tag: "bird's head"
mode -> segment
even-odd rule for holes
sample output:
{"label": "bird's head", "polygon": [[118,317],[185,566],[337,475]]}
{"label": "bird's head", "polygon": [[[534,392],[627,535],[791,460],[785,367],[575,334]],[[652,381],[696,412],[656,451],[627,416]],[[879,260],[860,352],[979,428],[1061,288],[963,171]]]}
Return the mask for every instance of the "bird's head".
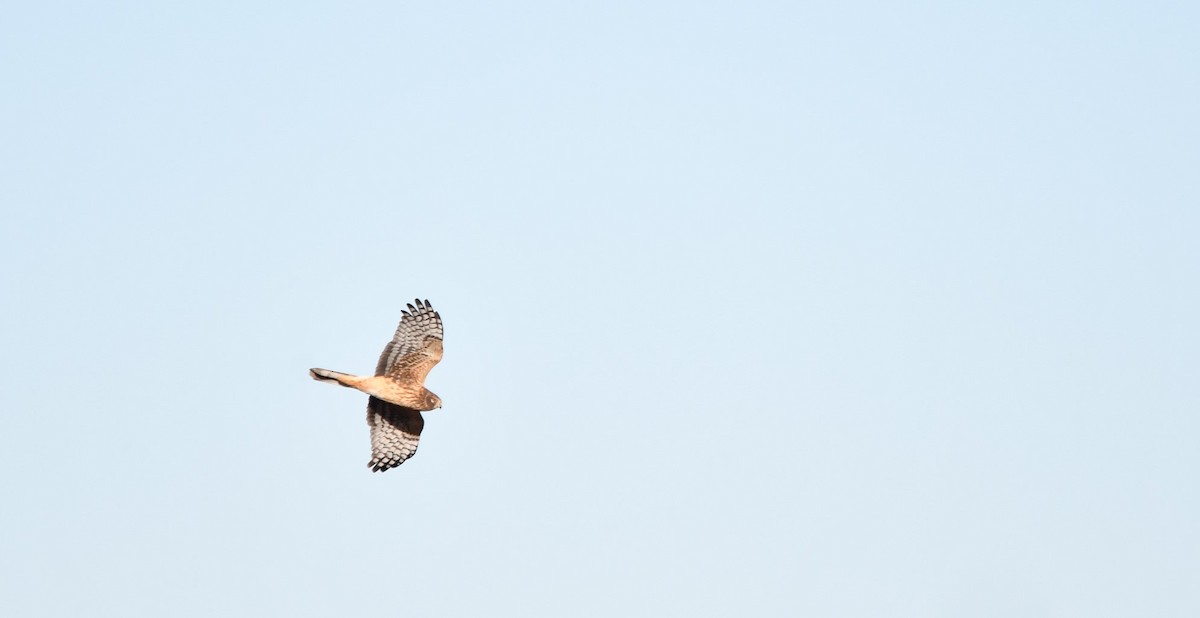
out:
{"label": "bird's head", "polygon": [[435,394],[426,390],[426,409],[429,410],[437,409],[442,407],[442,400]]}

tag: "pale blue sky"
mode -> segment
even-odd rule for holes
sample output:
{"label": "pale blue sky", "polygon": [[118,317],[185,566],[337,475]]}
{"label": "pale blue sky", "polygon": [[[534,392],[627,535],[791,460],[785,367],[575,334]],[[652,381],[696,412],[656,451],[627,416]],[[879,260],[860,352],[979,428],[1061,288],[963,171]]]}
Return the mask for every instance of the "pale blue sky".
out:
{"label": "pale blue sky", "polygon": [[[1189,616],[1200,615],[1200,328],[1200,120],[1200,11],[1189,3],[636,2],[32,3],[6,8],[0,23],[0,276],[0,487],[0,612],[7,616],[836,616],[840,617]],[[388,474],[369,474],[364,396],[310,381],[308,367],[369,372],[407,301],[429,297],[446,321],[446,356],[427,382],[446,404],[429,416],[419,455]]]}

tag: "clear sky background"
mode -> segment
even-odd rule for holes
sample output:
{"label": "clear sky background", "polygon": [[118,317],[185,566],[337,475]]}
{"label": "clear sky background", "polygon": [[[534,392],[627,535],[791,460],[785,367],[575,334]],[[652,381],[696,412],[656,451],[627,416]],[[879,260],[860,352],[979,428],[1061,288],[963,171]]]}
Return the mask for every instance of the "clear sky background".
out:
{"label": "clear sky background", "polygon": [[[1200,183],[1200,9],[1187,2],[438,2],[18,3],[4,9],[0,25],[0,301],[0,612],[7,616],[1188,616],[1200,615]],[[309,366],[368,373],[409,300],[428,297],[446,320],[446,356],[427,381],[446,406],[429,415],[418,456],[387,474],[370,474],[364,395],[311,381]]]}

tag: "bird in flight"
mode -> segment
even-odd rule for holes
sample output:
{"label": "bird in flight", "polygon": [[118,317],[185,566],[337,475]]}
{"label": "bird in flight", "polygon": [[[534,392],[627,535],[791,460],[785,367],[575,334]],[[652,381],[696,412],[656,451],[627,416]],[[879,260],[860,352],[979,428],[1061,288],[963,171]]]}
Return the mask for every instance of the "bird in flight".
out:
{"label": "bird in flight", "polygon": [[417,300],[402,312],[402,318],[392,339],[384,348],[373,376],[359,376],[318,368],[309,369],[313,379],[356,389],[368,394],[367,420],[371,433],[372,457],[368,465],[375,472],[381,472],[400,465],[415,454],[424,423],[421,412],[441,408],[442,400],[424,386],[425,377],[443,356],[443,328],[441,318],[428,301]]}

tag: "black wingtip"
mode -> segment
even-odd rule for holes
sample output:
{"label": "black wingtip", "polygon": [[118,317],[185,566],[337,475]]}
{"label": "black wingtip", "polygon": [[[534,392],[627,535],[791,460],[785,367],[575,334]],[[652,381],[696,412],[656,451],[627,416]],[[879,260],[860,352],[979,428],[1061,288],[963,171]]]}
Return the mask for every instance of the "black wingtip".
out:
{"label": "black wingtip", "polygon": [[392,464],[389,462],[381,460],[377,461],[373,460],[368,463],[368,467],[371,468],[372,473],[383,472],[396,467],[400,464]]}

